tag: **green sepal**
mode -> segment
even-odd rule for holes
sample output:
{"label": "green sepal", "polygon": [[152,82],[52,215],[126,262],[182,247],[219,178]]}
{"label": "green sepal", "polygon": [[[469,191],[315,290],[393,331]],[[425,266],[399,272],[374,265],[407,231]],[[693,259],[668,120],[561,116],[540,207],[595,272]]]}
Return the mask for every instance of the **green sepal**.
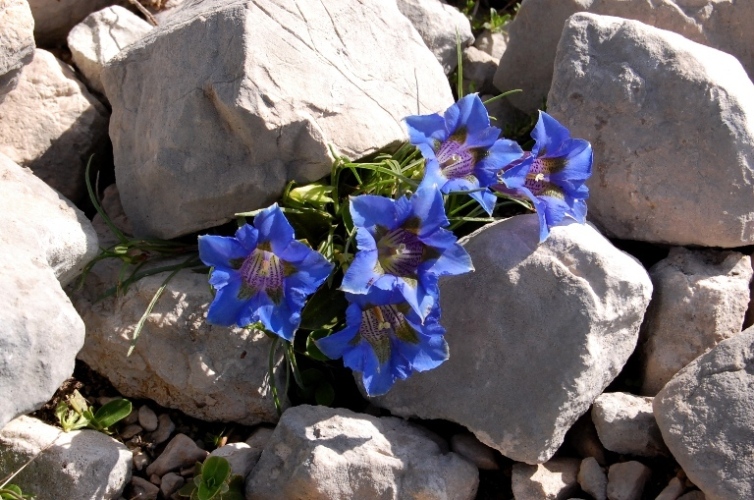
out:
{"label": "green sepal", "polygon": [[300,328],[311,330],[316,330],[324,328],[330,328],[336,325],[340,318],[344,318],[345,314],[345,310],[348,304],[343,293],[337,290],[322,285],[309,299],[302,312]]}
{"label": "green sepal", "polygon": [[318,347],[314,341],[327,337],[331,333],[331,329],[319,329],[311,332],[307,337],[305,355],[313,359],[320,361],[328,361],[329,359]]}

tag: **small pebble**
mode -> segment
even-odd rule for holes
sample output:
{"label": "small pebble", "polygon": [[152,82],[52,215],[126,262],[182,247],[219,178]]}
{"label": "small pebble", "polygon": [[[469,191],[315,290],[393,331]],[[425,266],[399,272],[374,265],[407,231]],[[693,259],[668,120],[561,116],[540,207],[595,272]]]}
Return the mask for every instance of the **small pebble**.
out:
{"label": "small pebble", "polygon": [[495,470],[499,469],[494,452],[491,448],[480,442],[473,434],[458,434],[451,436],[450,445],[451,450],[467,459],[477,466],[481,470]]}
{"label": "small pebble", "polygon": [[160,444],[168,440],[175,430],[175,425],[170,417],[166,412],[158,417],[158,425],[155,431],[150,436],[150,440],[155,444]]}
{"label": "small pebble", "polygon": [[138,415],[138,419],[139,423],[143,429],[150,432],[156,430],[158,427],[158,420],[157,416],[153,410],[147,406],[145,404],[139,408]]}
{"label": "small pebble", "polygon": [[150,460],[148,456],[142,452],[134,452],[132,460],[134,468],[138,471],[144,470],[144,467],[149,466]]}
{"label": "small pebble", "polygon": [[131,480],[131,493],[127,498],[135,500],[156,500],[160,490],[157,486],[142,478],[134,475]]}
{"label": "small pebble", "polygon": [[684,494],[684,495],[678,498],[678,500],[706,500],[706,496],[705,495],[702,491],[698,490],[694,490]]}
{"label": "small pebble", "polygon": [[127,440],[141,433],[143,429],[140,425],[136,424],[132,424],[127,426],[120,432],[120,436],[123,440]]}
{"label": "small pebble", "polygon": [[685,488],[683,483],[679,477],[673,477],[669,482],[667,486],[662,490],[655,500],[676,500],[680,497],[683,492]]}
{"label": "small pebble", "polygon": [[186,467],[192,466],[197,462],[203,462],[209,453],[198,447],[194,441],[189,437],[183,434],[177,434],[168,444],[162,454],[151,464],[147,467],[147,475],[155,474],[160,476],[170,471],[179,470]]}
{"label": "small pebble", "polygon": [[596,500],[607,500],[607,476],[602,468],[594,457],[587,457],[581,461],[580,467],[577,478],[580,485],[583,491],[591,495]]}
{"label": "small pebble", "polygon": [[213,456],[225,458],[228,462],[234,475],[240,475],[245,478],[257,463],[260,457],[261,452],[252,448],[247,444],[243,442],[239,442],[226,445],[216,449],[209,456]]}
{"label": "small pebble", "polygon": [[607,495],[610,500],[641,500],[645,484],[651,476],[651,470],[643,464],[637,461],[627,461],[629,462],[617,463],[610,466],[608,472],[608,480]]}
{"label": "small pebble", "polygon": [[135,424],[138,422],[138,411],[136,410],[132,410],[130,414],[122,421],[124,425],[128,425]]}
{"label": "small pebble", "polygon": [[158,487],[161,483],[161,477],[156,474],[151,474],[149,478],[149,481],[153,484],[157,485]]}
{"label": "small pebble", "polygon": [[160,490],[164,497],[168,497],[180,489],[185,483],[185,479],[178,474],[173,472],[169,472],[163,476],[161,482],[160,486]]}

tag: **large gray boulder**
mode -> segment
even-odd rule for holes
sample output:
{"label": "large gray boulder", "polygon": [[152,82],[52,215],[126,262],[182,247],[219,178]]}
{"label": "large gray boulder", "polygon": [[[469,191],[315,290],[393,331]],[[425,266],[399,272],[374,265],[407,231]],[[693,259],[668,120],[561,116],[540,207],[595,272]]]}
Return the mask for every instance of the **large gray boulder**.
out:
{"label": "large gray boulder", "polygon": [[103,500],[118,499],[129,481],[132,473],[132,452],[122,443],[101,432],[93,430],[81,430],[65,433],[58,428],[31,417],[21,416],[4,427],[0,433],[0,476],[5,477],[21,468],[28,460],[35,459],[10,481],[18,485],[25,494],[34,494],[37,500],[56,500],[65,499],[88,500]]}
{"label": "large gray boulder", "polygon": [[5,94],[14,88],[17,82],[20,69],[32,60],[35,47],[35,43],[33,35],[34,21],[27,0],[0,0],[0,37],[0,103],[2,103]]}
{"label": "large gray boulder", "polygon": [[435,370],[412,375],[410,379],[399,382],[384,396],[373,401],[400,416],[450,420],[465,426],[484,443],[512,459],[531,464],[547,462],[563,441],[566,432],[619,372],[636,346],[640,324],[651,295],[651,281],[639,263],[613,246],[591,226],[571,223],[553,228],[548,241],[538,245],[539,225],[536,214],[519,216],[486,226],[463,241],[477,271],[441,281],[442,322],[450,349],[450,359]]}
{"label": "large gray boulder", "polygon": [[460,500],[475,498],[479,480],[477,467],[453,452],[443,453],[426,431],[398,418],[388,417],[380,418],[347,410],[304,405],[288,409],[283,415],[246,484],[246,499],[251,500],[337,500],[378,498],[388,500],[412,499],[433,500],[449,499]]}
{"label": "large gray boulder", "polygon": [[67,41],[74,64],[84,76],[89,86],[100,93],[104,93],[100,74],[104,65],[122,50],[142,37],[152,29],[151,25],[131,12],[119,6],[111,6],[91,14],[73,28],[68,35]]}
{"label": "large gray boulder", "polygon": [[590,180],[589,220],[611,237],[677,245],[736,247],[754,243],[754,185],[751,181],[751,172],[754,168],[754,86],[737,60],[730,55],[690,41],[682,36],[635,21],[583,13],[571,17],[564,28],[557,55],[555,76],[548,99],[548,111],[568,128],[574,136],[590,140],[594,148],[594,174]]}
{"label": "large gray boulder", "polygon": [[723,340],[740,333],[749,304],[749,287],[752,277],[751,258],[738,252],[713,250],[690,250],[682,248],[672,248],[667,258],[654,265],[649,271],[654,287],[653,298],[648,309],[642,329],[644,343],[642,348],[643,370],[642,394],[654,395],[682,368],[697,357]]}
{"label": "large gray boulder", "polygon": [[457,47],[457,40],[464,48],[475,42],[469,19],[455,7],[448,4],[441,0],[397,0],[397,5],[400,11],[410,20],[421,36],[427,46],[435,55],[443,67],[446,74],[450,74],[458,66]]}
{"label": "large gray boulder", "polygon": [[29,167],[35,174],[70,200],[78,202],[85,192],[84,171],[90,155],[107,135],[108,112],[76,77],[72,69],[49,52],[37,48],[32,62],[22,69],[16,88],[7,94],[0,106],[0,151],[21,166]]}
{"label": "large gray boulder", "polygon": [[702,490],[708,500],[754,498],[754,390],[754,328],[750,328],[742,333],[724,341],[692,362],[675,376],[654,399],[654,413],[666,444],[691,481]]}
{"label": "large gray boulder", "polygon": [[578,12],[587,12],[636,20],[655,27],[675,32],[689,39],[729,53],[738,58],[750,76],[754,78],[754,33],[749,28],[749,20],[754,18],[754,3],[746,1],[694,0],[524,0],[508,30],[510,35],[509,47],[502,59],[494,82],[501,91],[520,87],[525,92],[508,97],[511,102],[524,111],[531,112],[540,107],[549,90],[553,77],[553,69],[558,41],[564,25],[569,16]]}
{"label": "large gray boulder", "polygon": [[4,305],[0,310],[0,401],[0,428],[17,416],[37,409],[50,399],[58,387],[73,373],[76,354],[84,343],[84,324],[60,286],[71,281],[97,252],[97,238],[89,221],[76,207],[32,174],[0,154],[0,272],[0,299]]}
{"label": "large gray boulder", "polygon": [[442,111],[452,103],[451,92],[440,64],[393,2],[378,0],[335,0],[303,3],[290,0],[189,0],[168,17],[166,22],[110,61],[101,74],[105,90],[114,110],[109,131],[113,142],[116,173],[123,203],[137,234],[169,238],[217,225],[233,218],[234,213],[265,206],[277,199],[288,180],[313,181],[331,172],[332,149],[353,159],[407,138],[402,119],[411,114]]}

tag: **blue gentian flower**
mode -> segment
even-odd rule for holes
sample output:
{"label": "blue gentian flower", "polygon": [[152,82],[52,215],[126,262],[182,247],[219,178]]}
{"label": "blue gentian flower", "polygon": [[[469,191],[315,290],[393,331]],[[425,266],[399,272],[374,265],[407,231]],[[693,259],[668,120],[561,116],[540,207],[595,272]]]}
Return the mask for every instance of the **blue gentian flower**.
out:
{"label": "blue gentian flower", "polygon": [[531,152],[502,169],[498,175],[498,184],[494,185],[493,189],[515,197],[528,198],[534,205],[540,220],[540,243],[548,237],[550,228],[560,223],[566,215],[584,224],[587,209],[585,200],[589,197],[588,187],[584,184],[591,174],[592,164],[592,148],[588,141],[581,139],[572,139],[568,130],[548,114],[540,111],[538,122],[531,134],[535,142]]}
{"label": "blue gentian flower", "polygon": [[333,360],[342,357],[345,366],[362,373],[364,386],[369,397],[385,394],[398,379],[406,379],[415,371],[424,371],[437,367],[448,359],[448,347],[444,337],[445,330],[439,323],[440,311],[439,306],[434,307],[424,321],[408,305],[398,293],[372,289],[368,295],[345,294],[350,303],[346,311],[346,327],[342,330],[317,341],[317,345],[322,352]]}
{"label": "blue gentian flower", "polygon": [[207,319],[209,323],[222,326],[236,325],[243,327],[258,321],[267,329],[287,340],[292,340],[301,319],[301,312],[307,297],[315,291],[329,275],[333,267],[322,255],[295,239],[293,229],[278,206],[275,204],[256,215],[252,226],[247,224],[238,229],[234,237],[199,236],[199,256],[205,264],[214,268],[209,282],[218,292],[209,308]]}
{"label": "blue gentian flower", "polygon": [[437,114],[406,117],[406,122],[411,143],[417,146],[426,160],[426,172],[422,183],[437,185],[443,194],[452,191],[470,191],[470,196],[479,202],[487,213],[491,214],[497,199],[488,187],[496,182],[496,173],[503,167],[521,156],[523,152],[516,142],[506,139],[500,139],[500,129],[491,126],[488,113],[481,99],[475,94],[468,94],[445,111],[444,116]]}
{"label": "blue gentian flower", "polygon": [[437,281],[439,276],[460,274],[473,270],[470,256],[457,242],[456,235],[442,228],[449,223],[445,213],[442,197],[435,186],[421,186],[414,195],[394,200],[380,196],[364,195],[353,197],[350,201],[350,213],[357,232],[356,237],[358,250],[342,281],[341,290],[355,294],[365,294],[374,288],[382,290],[399,292],[418,315],[423,319],[434,306],[438,295]]}

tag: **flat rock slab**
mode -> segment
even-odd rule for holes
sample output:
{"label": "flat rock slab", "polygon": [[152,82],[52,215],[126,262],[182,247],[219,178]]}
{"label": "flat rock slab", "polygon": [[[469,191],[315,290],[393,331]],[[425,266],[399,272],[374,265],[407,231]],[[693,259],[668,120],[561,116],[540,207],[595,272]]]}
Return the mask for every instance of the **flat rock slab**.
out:
{"label": "flat rock slab", "polygon": [[346,409],[303,405],[288,409],[283,415],[246,484],[246,498],[250,500],[304,500],[371,499],[398,500],[407,499],[440,500],[444,499],[471,500],[475,498],[479,481],[478,472],[475,466],[455,453],[443,453],[426,431],[398,418],[388,417],[379,418],[369,415],[355,413]]}
{"label": "flat rock slab", "polygon": [[18,485],[25,494],[34,494],[37,500],[75,499],[80,500],[107,500],[119,498],[131,477],[132,467],[132,452],[122,443],[99,431],[85,429],[66,433],[58,428],[31,417],[22,416],[9,423],[0,433],[0,474],[4,477],[16,471],[28,461],[35,459],[10,481]]}
{"label": "flat rock slab", "polygon": [[452,103],[452,95],[441,65],[394,2],[378,0],[329,0],[323,3],[288,0],[190,0],[170,15],[165,23],[110,61],[102,73],[103,86],[114,110],[109,131],[113,142],[116,174],[125,209],[137,234],[170,238],[227,222],[237,213],[265,206],[277,199],[288,181],[311,182],[330,173],[333,157],[329,148],[355,159],[407,138],[402,119],[409,115],[442,111]]}
{"label": "flat rock slab", "polygon": [[441,281],[442,320],[450,350],[450,359],[437,369],[413,375],[409,380],[397,382],[388,394],[373,401],[400,416],[450,420],[465,426],[484,443],[512,459],[531,464],[547,462],[563,441],[566,432],[619,372],[636,346],[639,327],[651,295],[651,281],[639,263],[613,246],[591,226],[571,223],[553,228],[549,240],[538,246],[539,223],[536,214],[517,216],[485,227],[463,241],[475,264],[476,272]]}
{"label": "flat rock slab", "polygon": [[729,248],[754,244],[754,85],[738,61],[732,56],[689,40],[677,34],[655,28],[639,22],[581,12],[569,18],[562,35],[555,63],[555,75],[548,99],[548,111],[570,129],[573,136],[590,140],[594,148],[594,173],[590,180],[589,219],[607,235],[617,238],[685,246],[692,245]]}
{"label": "flat rock slab", "polygon": [[754,328],[749,328],[740,334],[724,341],[686,366],[657,394],[653,404],[655,416],[666,444],[691,481],[702,490],[708,500],[754,498],[754,396]]}

